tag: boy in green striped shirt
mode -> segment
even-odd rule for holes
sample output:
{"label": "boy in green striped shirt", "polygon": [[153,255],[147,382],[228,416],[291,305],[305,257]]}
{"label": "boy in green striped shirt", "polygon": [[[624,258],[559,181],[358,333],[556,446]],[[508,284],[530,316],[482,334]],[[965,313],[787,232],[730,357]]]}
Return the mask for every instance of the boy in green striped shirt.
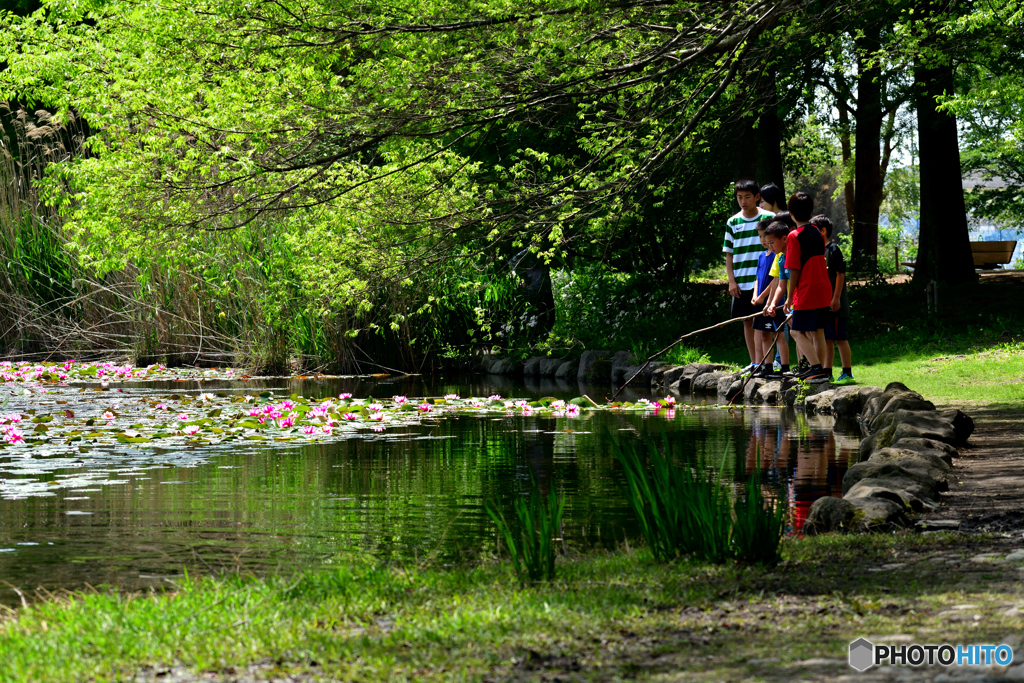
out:
{"label": "boy in green striped shirt", "polygon": [[[729,294],[733,297],[732,318],[744,317],[759,311],[752,303],[752,295],[756,280],[758,257],[763,250],[757,228],[758,223],[762,220],[771,218],[775,215],[759,208],[760,192],[758,183],[754,179],[745,178],[735,182],[735,195],[740,211],[727,221],[723,249],[726,255],[726,266]],[[751,372],[760,359],[755,357],[753,320],[744,320],[744,336],[751,363],[743,372]]]}

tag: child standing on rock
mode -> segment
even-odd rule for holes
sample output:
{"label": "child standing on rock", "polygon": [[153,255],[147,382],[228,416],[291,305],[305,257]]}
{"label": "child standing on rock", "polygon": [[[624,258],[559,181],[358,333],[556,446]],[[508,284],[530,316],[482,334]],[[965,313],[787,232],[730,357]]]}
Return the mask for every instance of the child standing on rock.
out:
{"label": "child standing on rock", "polygon": [[818,228],[826,242],[825,255],[827,271],[833,290],[830,307],[831,315],[824,331],[826,343],[823,364],[831,382],[835,350],[838,346],[842,365],[842,372],[834,383],[838,385],[847,385],[855,383],[852,373],[852,356],[847,334],[847,322],[850,315],[850,307],[845,280],[846,265],[844,256],[838,244],[832,241],[834,226],[830,219],[823,215],[818,215],[811,219],[811,224]]}
{"label": "child standing on rock", "polygon": [[[760,191],[757,181],[747,178],[735,182],[735,195],[740,211],[727,221],[723,246],[726,257],[726,266],[729,293],[733,298],[731,314],[733,318],[745,317],[756,312],[752,299],[756,278],[758,258],[762,249],[757,230],[758,223],[762,220],[772,218],[773,214],[759,209]],[[752,320],[744,320],[744,337],[751,363],[744,371],[752,371],[760,359],[755,357],[755,339]]]}
{"label": "child standing on rock", "polygon": [[822,364],[825,350],[824,329],[831,314],[832,290],[825,262],[825,241],[818,229],[808,225],[812,216],[813,200],[807,193],[798,192],[789,198],[788,208],[797,227],[787,237],[785,265],[791,272],[789,290],[785,305],[786,310],[792,311],[791,328],[800,354],[806,357],[810,365],[809,369],[797,375],[799,379],[809,382],[818,383],[829,380]]}

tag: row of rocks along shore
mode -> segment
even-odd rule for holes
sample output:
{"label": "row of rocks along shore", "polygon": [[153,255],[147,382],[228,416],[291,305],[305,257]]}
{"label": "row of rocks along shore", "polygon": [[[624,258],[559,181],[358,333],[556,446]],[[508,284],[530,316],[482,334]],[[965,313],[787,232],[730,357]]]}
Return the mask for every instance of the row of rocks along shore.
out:
{"label": "row of rocks along shore", "polygon": [[[859,386],[805,385],[792,380],[772,381],[754,377],[745,383],[739,373],[719,364],[697,363],[680,366],[654,361],[630,383],[635,387],[678,394],[707,395],[743,403],[782,406],[859,421],[863,436],[859,452],[860,461],[850,466],[842,481],[843,498],[825,497],[814,501],[804,525],[804,533],[813,535],[833,531],[885,530],[912,525],[915,514],[933,511],[938,507],[940,493],[948,489],[948,481],[959,449],[965,446],[974,429],[973,419],[958,409],[940,410],[918,393],[895,381],[883,387]],[[534,356],[525,362],[485,356],[478,369],[489,374],[531,377],[544,377],[588,383],[611,383],[617,387],[641,369],[633,364],[630,352],[586,351],[577,361]]]}

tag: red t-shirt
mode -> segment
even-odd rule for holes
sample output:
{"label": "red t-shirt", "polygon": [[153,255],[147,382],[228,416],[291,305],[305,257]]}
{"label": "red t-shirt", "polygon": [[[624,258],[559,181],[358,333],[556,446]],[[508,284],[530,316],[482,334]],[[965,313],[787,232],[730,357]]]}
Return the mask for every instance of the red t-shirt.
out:
{"label": "red t-shirt", "polygon": [[804,225],[790,232],[787,239],[785,267],[791,270],[799,270],[800,274],[793,300],[793,310],[810,310],[830,307],[833,293],[824,256],[825,242],[816,226]]}

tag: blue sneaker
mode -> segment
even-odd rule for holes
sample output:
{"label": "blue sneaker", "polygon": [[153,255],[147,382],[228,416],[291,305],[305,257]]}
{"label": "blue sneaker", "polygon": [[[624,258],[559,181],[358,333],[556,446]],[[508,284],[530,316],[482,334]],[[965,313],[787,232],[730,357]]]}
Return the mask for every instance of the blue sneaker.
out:
{"label": "blue sneaker", "polygon": [[856,384],[854,377],[850,374],[843,372],[834,383],[835,385],[839,385],[843,386]]}

